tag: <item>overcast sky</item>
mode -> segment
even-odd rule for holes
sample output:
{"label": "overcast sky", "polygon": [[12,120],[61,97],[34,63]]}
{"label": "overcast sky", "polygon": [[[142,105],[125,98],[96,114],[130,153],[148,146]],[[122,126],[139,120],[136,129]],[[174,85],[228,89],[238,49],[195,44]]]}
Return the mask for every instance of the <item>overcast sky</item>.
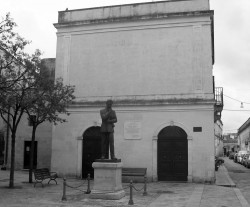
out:
{"label": "overcast sky", "polygon": [[[215,63],[213,69],[216,87],[223,87],[224,91],[224,109],[222,113],[222,119],[224,126],[224,133],[233,132],[237,132],[237,130],[250,116],[250,27],[250,0],[210,0],[210,9],[215,11]],[[18,25],[18,33],[23,37],[32,41],[31,45],[27,48],[29,53],[33,53],[36,49],[40,49],[43,53],[43,58],[54,58],[56,55],[56,30],[52,24],[57,22],[58,12],[68,8],[69,10],[93,7],[143,2],[152,2],[145,0],[44,0],[40,1],[34,0],[1,0],[0,7],[0,16],[3,17],[8,11],[14,20]],[[240,107],[242,101],[244,108]]]}

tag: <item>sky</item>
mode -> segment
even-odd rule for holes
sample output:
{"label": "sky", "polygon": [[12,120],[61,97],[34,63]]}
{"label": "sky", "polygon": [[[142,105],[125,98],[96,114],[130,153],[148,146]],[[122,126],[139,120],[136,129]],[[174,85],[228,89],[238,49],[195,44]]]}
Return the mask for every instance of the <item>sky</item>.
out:
{"label": "sky", "polygon": [[[224,97],[224,110],[222,111],[223,133],[235,133],[238,129],[250,116],[250,26],[250,0],[210,0],[210,9],[214,11],[214,20],[215,26],[214,30],[215,44],[215,63],[213,67],[213,73],[215,77],[215,87],[223,87]],[[4,17],[7,12],[10,12],[11,16],[18,25],[17,32],[28,40],[33,41],[27,48],[27,52],[31,54],[34,53],[35,49],[40,49],[43,53],[43,58],[56,58],[56,28],[52,25],[58,21],[58,12],[68,8],[69,10],[113,5],[146,2],[152,2],[152,0],[44,0],[40,1],[34,0],[0,0],[0,17]],[[243,108],[241,108],[241,101],[243,104]]]}

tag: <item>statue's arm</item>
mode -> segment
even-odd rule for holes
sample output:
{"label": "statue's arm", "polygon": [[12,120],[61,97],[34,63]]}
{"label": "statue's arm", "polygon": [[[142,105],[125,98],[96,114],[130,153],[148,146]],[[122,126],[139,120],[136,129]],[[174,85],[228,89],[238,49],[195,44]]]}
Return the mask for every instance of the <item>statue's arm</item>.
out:
{"label": "statue's arm", "polygon": [[101,110],[100,113],[102,120],[106,120],[109,119],[110,112],[106,112]]}
{"label": "statue's arm", "polygon": [[116,123],[117,121],[117,119],[115,111],[113,111],[113,115],[112,119],[109,119],[108,122],[111,123]]}

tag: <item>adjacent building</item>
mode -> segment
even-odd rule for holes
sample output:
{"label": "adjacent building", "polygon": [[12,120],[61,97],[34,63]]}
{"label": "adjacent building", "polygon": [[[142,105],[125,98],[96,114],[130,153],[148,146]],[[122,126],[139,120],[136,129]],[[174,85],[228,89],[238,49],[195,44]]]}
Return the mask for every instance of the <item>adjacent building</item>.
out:
{"label": "adjacent building", "polygon": [[220,120],[216,120],[215,124],[214,122],[215,131],[214,135],[215,139],[215,156],[216,156],[220,157],[224,155],[223,146],[223,124],[221,120],[219,119]]}
{"label": "adjacent building", "polygon": [[215,182],[214,164],[215,146],[214,142],[215,115],[219,116],[222,109],[220,105],[215,105],[215,92],[213,80],[214,48],[213,12],[209,6],[209,0],[185,0],[181,1],[170,0],[164,1],[122,5],[72,10],[60,11],[58,15],[58,22],[54,24],[57,30],[56,77],[62,77],[65,84],[76,85],[76,101],[68,107],[70,114],[67,118],[68,122],[53,126],[52,135],[52,156],[51,167],[61,175],[74,175],[85,178],[89,172],[93,177],[92,163],[96,158],[100,158],[101,142],[100,126],[101,122],[100,111],[104,106],[107,99],[113,99],[118,121],[115,127],[115,151],[116,157],[121,158],[124,167],[140,167],[147,168],[147,176],[150,181],[162,181],[167,180],[197,182]]}
{"label": "adjacent building", "polygon": [[245,150],[250,151],[250,145],[249,147],[250,143],[250,117],[238,130],[238,142],[240,149],[241,150]]}

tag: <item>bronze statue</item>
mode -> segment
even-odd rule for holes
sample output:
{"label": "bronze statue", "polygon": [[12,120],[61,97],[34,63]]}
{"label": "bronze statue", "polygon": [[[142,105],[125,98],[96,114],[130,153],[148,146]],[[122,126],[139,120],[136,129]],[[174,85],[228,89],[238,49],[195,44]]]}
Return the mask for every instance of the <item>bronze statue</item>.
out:
{"label": "bronze statue", "polygon": [[100,113],[102,121],[101,127],[102,139],[102,154],[101,159],[109,159],[109,147],[110,149],[110,155],[112,160],[117,160],[114,153],[114,123],[118,122],[117,121],[116,113],[115,112],[112,108],[113,101],[111,100],[107,100],[106,102],[106,106],[104,109],[100,110]]}

